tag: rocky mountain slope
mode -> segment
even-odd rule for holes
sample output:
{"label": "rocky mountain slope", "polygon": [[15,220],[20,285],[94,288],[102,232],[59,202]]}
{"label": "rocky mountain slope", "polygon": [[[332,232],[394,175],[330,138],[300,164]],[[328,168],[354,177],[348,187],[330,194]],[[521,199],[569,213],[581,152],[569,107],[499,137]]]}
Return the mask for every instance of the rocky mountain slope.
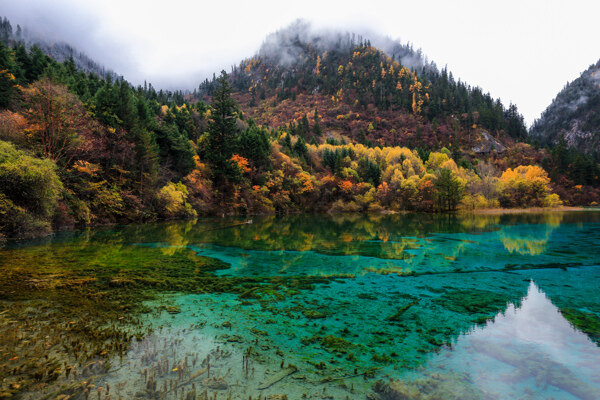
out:
{"label": "rocky mountain slope", "polygon": [[600,156],[600,60],[581,74],[581,76],[565,86],[542,115],[540,119],[536,120],[530,131],[531,138],[545,145],[556,145],[563,139],[566,146],[596,157]]}

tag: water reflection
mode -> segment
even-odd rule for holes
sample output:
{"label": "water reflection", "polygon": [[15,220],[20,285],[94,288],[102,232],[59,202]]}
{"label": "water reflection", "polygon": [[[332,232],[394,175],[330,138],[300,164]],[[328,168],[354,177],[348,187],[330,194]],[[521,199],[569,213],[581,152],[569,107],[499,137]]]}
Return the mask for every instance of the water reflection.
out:
{"label": "water reflection", "polygon": [[585,334],[576,329],[563,316],[561,312],[532,281],[519,307],[510,304],[505,312],[497,315],[494,320],[481,327],[476,327],[459,337],[454,344],[430,361],[419,376],[430,376],[434,372],[444,374],[458,374],[484,394],[504,399],[525,398],[597,399],[600,392],[600,348]]}
{"label": "water reflection", "polygon": [[[400,215],[305,216],[301,218],[294,216],[282,218],[270,217],[256,219],[255,224],[228,229],[219,229],[218,225],[208,230],[204,225],[177,224],[165,226],[163,234],[142,237],[148,246],[159,246],[166,253],[188,248],[201,255],[216,258],[231,265],[229,270],[219,271],[220,275],[237,276],[265,276],[300,275],[327,276],[341,274],[362,275],[373,272],[385,274],[412,275],[436,273],[459,272],[539,267],[562,267],[576,263],[587,265],[595,263],[595,250],[600,250],[600,232],[589,229],[600,217],[598,213],[574,214],[551,213],[514,216],[484,215],[440,216],[435,219],[430,216]],[[591,247],[589,252],[574,252],[572,248],[580,243],[582,231]],[[579,222],[582,217],[589,223],[577,225],[568,222]]]}

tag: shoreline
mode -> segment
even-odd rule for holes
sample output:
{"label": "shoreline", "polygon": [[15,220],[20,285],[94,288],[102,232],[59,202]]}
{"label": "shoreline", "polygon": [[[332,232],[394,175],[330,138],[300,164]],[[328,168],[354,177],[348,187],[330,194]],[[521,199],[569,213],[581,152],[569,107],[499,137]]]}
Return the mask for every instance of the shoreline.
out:
{"label": "shoreline", "polygon": [[459,210],[458,213],[463,214],[467,214],[471,213],[474,214],[489,215],[512,214],[529,214],[549,212],[579,212],[592,210],[596,210],[599,208],[589,208],[578,206],[563,206],[559,207],[553,207],[549,208],[541,207],[517,208],[491,208],[487,209],[465,210]]}
{"label": "shoreline", "polygon": [[[483,215],[533,214],[552,212],[573,212],[600,211],[600,207],[566,206],[547,208],[541,207],[519,208],[497,208],[466,210],[459,210],[452,212],[421,212],[424,214],[445,214],[466,215],[470,214]],[[72,232],[93,229],[98,229],[141,224],[156,224],[172,222],[190,221],[190,219],[157,219],[146,221],[135,221],[91,224],[86,226],[62,227],[48,232],[27,237],[8,237],[0,235],[0,249],[7,243],[47,238],[65,232]],[[334,212],[328,211],[323,213],[331,215],[342,214],[380,214],[384,215],[411,214],[418,214],[418,211],[400,210],[382,210],[378,212]],[[196,220],[207,219],[234,218],[238,217],[245,218],[255,216],[259,216],[278,215],[275,213],[250,213],[248,214],[228,214],[224,216],[214,215],[208,214],[197,218]],[[282,215],[303,214],[302,213],[289,213]]]}

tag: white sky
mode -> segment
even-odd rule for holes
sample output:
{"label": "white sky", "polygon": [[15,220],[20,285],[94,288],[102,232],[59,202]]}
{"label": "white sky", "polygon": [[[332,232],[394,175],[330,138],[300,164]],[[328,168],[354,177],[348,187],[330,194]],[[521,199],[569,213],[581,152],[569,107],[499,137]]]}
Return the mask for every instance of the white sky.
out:
{"label": "white sky", "polygon": [[317,26],[337,27],[345,31],[371,31],[412,43],[440,67],[447,65],[454,75],[472,85],[478,85],[505,103],[516,103],[529,125],[543,111],[563,86],[600,58],[600,42],[597,29],[600,16],[600,0],[467,0],[459,1],[443,0],[333,1],[319,0],[287,1],[249,0],[245,1],[137,0],[0,0],[0,14],[9,17],[15,28],[17,23],[71,43],[86,54],[137,84],[147,80],[159,88],[193,89],[201,80],[254,54],[266,35],[300,18],[313,22]]}

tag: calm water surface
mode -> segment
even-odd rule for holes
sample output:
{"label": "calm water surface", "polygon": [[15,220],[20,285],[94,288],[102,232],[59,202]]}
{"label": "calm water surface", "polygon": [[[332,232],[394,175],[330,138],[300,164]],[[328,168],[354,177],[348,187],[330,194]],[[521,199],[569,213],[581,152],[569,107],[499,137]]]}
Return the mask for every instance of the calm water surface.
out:
{"label": "calm water surface", "polygon": [[125,399],[194,399],[198,398],[243,399],[324,399],[600,399],[600,211],[529,214],[457,216],[443,215],[309,215],[253,218],[252,225],[233,219],[142,225],[60,234],[48,239],[7,244],[0,253],[0,398]]}

